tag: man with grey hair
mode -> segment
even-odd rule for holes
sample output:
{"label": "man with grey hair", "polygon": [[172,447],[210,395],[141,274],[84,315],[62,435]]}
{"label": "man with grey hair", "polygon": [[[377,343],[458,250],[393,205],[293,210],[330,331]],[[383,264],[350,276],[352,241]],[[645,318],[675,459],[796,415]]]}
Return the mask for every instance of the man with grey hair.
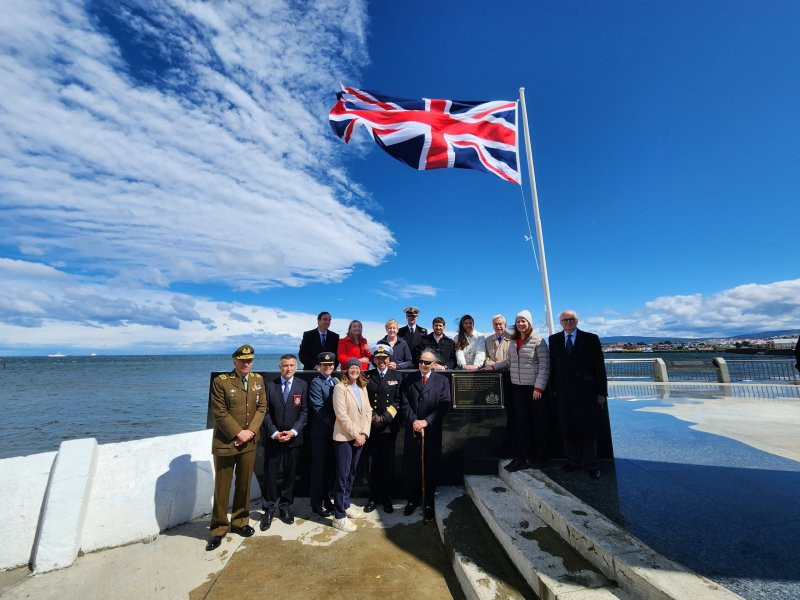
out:
{"label": "man with grey hair", "polygon": [[560,321],[563,331],[549,336],[550,360],[550,385],[557,404],[558,426],[567,459],[566,470],[585,468],[592,478],[599,479],[601,475],[598,465],[596,438],[602,414],[602,407],[607,397],[607,380],[601,343],[597,335],[578,329],[578,314],[573,310],[565,310],[560,315]]}
{"label": "man with grey hair", "polygon": [[486,356],[484,366],[488,367],[497,362],[502,362],[508,358],[509,342],[511,338],[506,329],[506,318],[501,314],[496,314],[491,320],[494,333],[485,338]]}

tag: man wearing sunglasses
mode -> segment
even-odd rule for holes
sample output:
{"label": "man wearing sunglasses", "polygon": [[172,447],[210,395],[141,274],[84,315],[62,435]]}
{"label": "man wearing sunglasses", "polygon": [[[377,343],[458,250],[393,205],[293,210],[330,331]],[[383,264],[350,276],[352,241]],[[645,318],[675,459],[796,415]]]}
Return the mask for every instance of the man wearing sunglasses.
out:
{"label": "man wearing sunglasses", "polygon": [[[447,378],[435,371],[438,358],[432,349],[426,349],[420,354],[418,372],[406,376],[400,386],[400,403],[401,411],[405,418],[405,429],[403,467],[407,501],[403,514],[410,516],[422,500],[425,520],[432,519],[434,515],[434,498],[442,448],[442,426],[445,415],[451,404],[450,386]],[[425,494],[422,498],[421,482],[422,437],[424,432]]]}
{"label": "man wearing sunglasses", "polygon": [[550,385],[557,402],[558,426],[567,460],[566,470],[584,468],[592,478],[599,479],[601,475],[598,465],[596,445],[597,431],[601,421],[602,407],[607,397],[607,380],[601,343],[597,335],[578,329],[578,314],[572,310],[561,312],[560,321],[563,331],[549,336],[550,362]]}
{"label": "man wearing sunglasses", "polygon": [[[247,538],[255,533],[249,522],[250,484],[254,467],[260,428],[266,413],[266,393],[263,379],[260,374],[251,372],[254,355],[253,347],[246,344],[236,349],[232,355],[234,368],[230,373],[218,375],[212,382],[211,400],[214,425],[212,448],[216,476],[210,528],[210,538],[205,549],[210,552],[220,546],[222,538],[229,530]],[[235,474],[233,506],[229,523],[227,515],[227,510],[231,484]]]}

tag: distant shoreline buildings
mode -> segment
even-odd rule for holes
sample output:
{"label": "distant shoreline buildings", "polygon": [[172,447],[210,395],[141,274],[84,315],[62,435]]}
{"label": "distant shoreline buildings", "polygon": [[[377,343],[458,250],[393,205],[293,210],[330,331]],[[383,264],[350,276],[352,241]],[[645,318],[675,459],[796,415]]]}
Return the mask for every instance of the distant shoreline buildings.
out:
{"label": "distant shoreline buildings", "polygon": [[631,341],[603,343],[603,349],[604,353],[681,352],[723,352],[747,354],[786,355],[793,355],[798,338],[781,336],[782,337],[758,338],[723,338],[713,339],[672,341],[668,339],[658,342]]}

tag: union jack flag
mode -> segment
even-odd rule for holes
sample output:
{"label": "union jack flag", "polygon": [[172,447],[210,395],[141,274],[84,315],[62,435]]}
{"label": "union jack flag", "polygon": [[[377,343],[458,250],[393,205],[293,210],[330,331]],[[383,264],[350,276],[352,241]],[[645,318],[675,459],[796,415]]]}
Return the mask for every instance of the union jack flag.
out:
{"label": "union jack flag", "polygon": [[329,119],[334,132],[348,144],[355,127],[362,125],[370,132],[377,144],[392,156],[418,170],[428,170],[442,168],[468,168],[491,173],[505,180],[519,184],[520,180],[517,153],[516,101],[469,102],[434,99],[406,99],[387,96],[379,92],[342,86],[342,91],[337,94],[338,101],[330,112]]}

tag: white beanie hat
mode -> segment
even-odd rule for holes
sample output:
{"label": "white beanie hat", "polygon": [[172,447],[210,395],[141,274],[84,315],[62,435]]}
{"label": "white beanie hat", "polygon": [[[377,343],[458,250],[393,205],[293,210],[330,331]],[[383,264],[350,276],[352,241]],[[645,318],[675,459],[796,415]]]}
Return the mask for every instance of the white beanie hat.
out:
{"label": "white beanie hat", "polygon": [[530,311],[526,309],[523,309],[517,313],[515,319],[521,317],[526,319],[531,325],[532,327],[533,323],[533,320]]}

